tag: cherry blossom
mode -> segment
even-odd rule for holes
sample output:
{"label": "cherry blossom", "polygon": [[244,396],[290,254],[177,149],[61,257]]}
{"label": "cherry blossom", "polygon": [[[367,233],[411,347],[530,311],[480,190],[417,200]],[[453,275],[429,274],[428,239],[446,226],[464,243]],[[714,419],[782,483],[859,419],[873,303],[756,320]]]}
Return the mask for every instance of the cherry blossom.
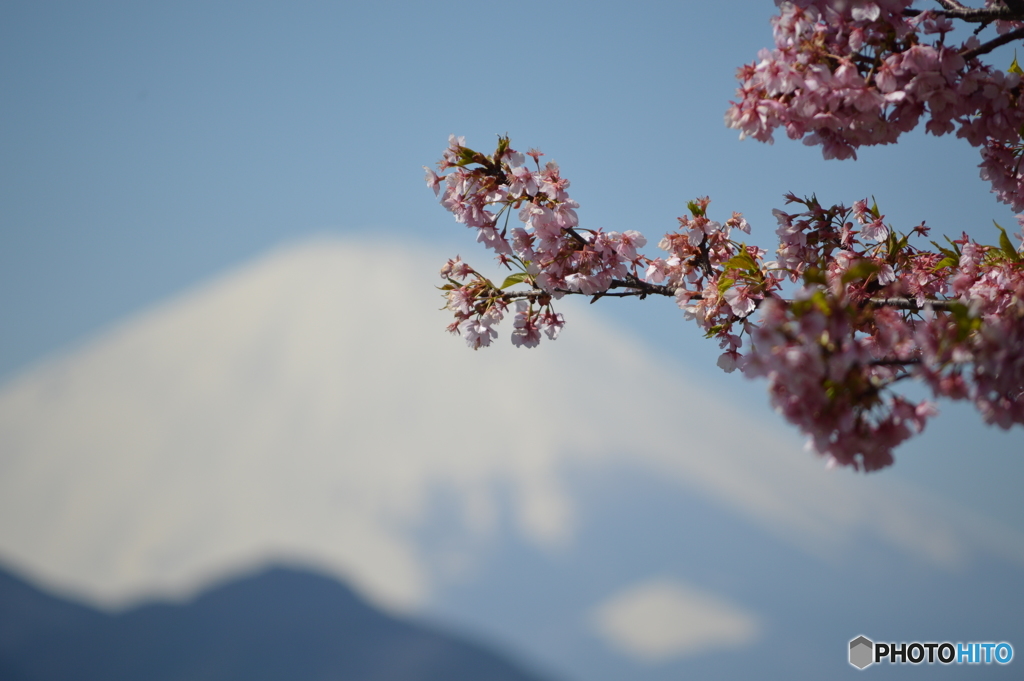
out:
{"label": "cherry blossom", "polygon": [[[945,11],[911,11],[911,0],[865,2],[833,0],[777,1],[780,13],[773,21],[775,49],[761,51],[758,60],[738,70],[737,99],[726,113],[726,125],[740,130],[740,136],[771,143],[775,130],[782,127],[790,138],[821,146],[825,159],[855,158],[857,147],[893,143],[924,120],[927,132],[938,136],[953,132],[981,150],[982,177],[990,182],[998,198],[1018,211],[1024,210],[1024,175],[1018,171],[1024,110],[1021,100],[1021,69],[1014,63],[1004,72],[979,60],[999,38],[984,44],[973,34],[960,43],[951,42],[952,16],[981,23],[1012,14],[1000,3],[987,3],[988,12],[956,8],[959,3],[942,2]],[[998,32],[1008,35],[1024,26],[1022,19],[996,21]]]}
{"label": "cherry blossom", "polygon": [[[772,406],[807,436],[809,445],[831,465],[874,471],[894,463],[893,449],[922,430],[937,412],[934,399],[970,400],[986,422],[1004,428],[1024,424],[1024,247],[997,225],[992,246],[965,235],[937,243],[924,222],[903,232],[893,227],[875,203],[862,198],[845,207],[787,194],[785,208],[772,210],[778,244],[772,255],[741,240],[753,230],[743,215],[734,212],[723,221],[711,213],[709,197],[696,198],[657,243],[660,254],[644,254],[648,239],[638,231],[585,228],[560,167],[535,148],[521,154],[503,136],[490,156],[467,147],[465,139],[452,135],[436,171],[426,167],[426,183],[447,210],[493,253],[504,278],[491,280],[456,256],[441,268],[446,307],[455,319],[447,328],[474,349],[490,346],[503,319],[513,307],[511,342],[518,347],[537,348],[543,336],[556,340],[566,321],[553,307],[563,296],[673,298],[683,315],[720,346],[719,368],[766,380]],[[981,174],[1001,201],[1024,212],[1024,141],[1024,72],[1014,61],[1004,72],[981,61],[994,47],[1024,37],[1024,3],[989,0],[980,9],[945,0],[933,11],[913,9],[910,0],[777,0],[779,14],[771,21],[776,45],[738,71],[740,86],[724,120],[744,137],[772,143],[775,130],[821,148],[825,158],[855,159],[858,147],[892,143],[922,122],[930,135],[955,134],[981,150]],[[931,391],[931,399],[910,399],[900,388],[915,379]],[[953,21],[979,23],[979,30],[956,43]],[[1017,217],[1023,233],[1013,236],[1024,242],[1024,213]]]}

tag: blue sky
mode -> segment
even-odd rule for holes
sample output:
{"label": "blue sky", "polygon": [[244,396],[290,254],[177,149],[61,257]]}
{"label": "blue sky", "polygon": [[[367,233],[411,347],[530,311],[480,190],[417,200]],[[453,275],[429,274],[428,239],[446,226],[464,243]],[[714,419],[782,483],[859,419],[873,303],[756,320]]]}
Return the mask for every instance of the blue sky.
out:
{"label": "blue sky", "polygon": [[912,139],[896,148],[865,150],[859,163],[824,163],[817,150],[783,139],[772,147],[738,140],[721,122],[734,86],[733,70],[770,42],[771,2],[713,3],[521,3],[514,11],[473,3],[305,3],[290,6],[253,3],[183,3],[162,7],[129,3],[60,3],[6,4],[2,16],[2,227],[1,310],[7,323],[0,344],[0,375],[8,375],[34,358],[100,325],[283,240],[322,230],[383,234],[435,243],[448,242],[471,257],[471,243],[432,202],[420,182],[421,165],[434,163],[452,131],[485,150],[504,132],[519,146],[539,147],[563,165],[587,221],[605,228],[638,228],[653,236],[671,226],[689,198],[710,194],[714,211],[743,210],[767,244],[774,231],[770,211],[787,191],[818,194],[825,200],[848,202],[872,194],[898,227],[926,220],[940,230],[987,229],[991,219],[1010,220],[977,176],[975,151],[956,140]]}
{"label": "blue sky", "polygon": [[[926,221],[940,234],[966,232],[993,241],[992,219],[1011,226],[1014,219],[977,176],[978,153],[961,140],[913,134],[894,147],[861,150],[859,162],[824,162],[818,150],[781,138],[772,146],[739,140],[722,124],[737,69],[771,41],[769,0],[724,0],[705,3],[654,2],[378,3],[6,3],[0,6],[0,270],[0,380],[11,378],[57,351],[72,348],[109,325],[280,244],[324,233],[381,239],[413,248],[424,245],[483,264],[488,258],[424,187],[422,167],[437,161],[451,132],[486,152],[504,132],[518,148],[538,147],[561,165],[586,226],[640,230],[656,241],[695,196],[711,195],[711,214],[744,211],[760,245],[770,245],[775,225],[770,212],[788,191],[846,204],[872,194],[897,230]],[[948,496],[1024,532],[1019,482],[1024,474],[1022,429],[1005,433],[987,428],[969,407],[947,406],[923,437],[897,451],[897,466],[884,474]],[[763,385],[723,374],[713,364],[718,352],[665,301],[608,301],[603,312],[748,408],[768,413]],[[386,280],[393,264],[386,248],[376,256],[376,275]],[[353,291],[373,283],[352,281]]]}
{"label": "blue sky", "polygon": [[[131,3],[7,3],[0,12],[0,284],[0,377],[6,377],[126,315],[280,243],[321,232],[385,236],[403,242],[439,244],[479,264],[487,258],[434,201],[422,183],[422,164],[433,165],[453,131],[486,151],[503,132],[521,147],[539,147],[563,166],[586,224],[611,229],[636,228],[656,239],[696,195],[711,195],[713,211],[742,210],[754,226],[754,239],[769,246],[774,228],[770,212],[788,190],[846,204],[872,194],[897,229],[925,220],[939,233],[968,232],[992,239],[991,220],[1013,224],[1009,210],[996,203],[977,173],[977,152],[960,140],[913,134],[894,147],[862,150],[859,162],[824,162],[818,150],[782,138],[771,146],[738,140],[721,119],[735,86],[734,70],[770,43],[771,2],[708,3],[525,2],[511,8],[475,3],[177,3],[165,6]],[[1000,453],[1023,448],[1019,429],[1008,437],[983,429],[969,408],[944,423],[941,442],[993,453],[965,469],[959,455],[902,467],[911,476],[958,492],[978,469],[986,488],[1023,471]],[[755,404],[765,403],[760,386],[722,375],[712,364],[717,353],[671,307],[611,302],[605,310]],[[1000,493],[979,495],[1004,513],[1021,512]],[[388,277],[388,253],[380,253],[380,276]]]}

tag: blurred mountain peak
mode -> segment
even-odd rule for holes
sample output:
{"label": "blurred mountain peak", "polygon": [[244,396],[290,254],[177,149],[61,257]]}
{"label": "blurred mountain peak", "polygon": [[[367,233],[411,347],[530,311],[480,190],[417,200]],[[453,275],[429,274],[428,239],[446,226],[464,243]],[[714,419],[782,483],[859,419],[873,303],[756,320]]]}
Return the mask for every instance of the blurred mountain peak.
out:
{"label": "blurred mountain peak", "polygon": [[107,614],[48,594],[0,569],[0,676],[6,681],[180,679],[295,681],[335,678],[381,681],[537,681],[541,678],[482,646],[422,624],[393,617],[373,608],[341,582],[313,571],[278,564],[214,586],[184,604],[148,603],[118,614]]}

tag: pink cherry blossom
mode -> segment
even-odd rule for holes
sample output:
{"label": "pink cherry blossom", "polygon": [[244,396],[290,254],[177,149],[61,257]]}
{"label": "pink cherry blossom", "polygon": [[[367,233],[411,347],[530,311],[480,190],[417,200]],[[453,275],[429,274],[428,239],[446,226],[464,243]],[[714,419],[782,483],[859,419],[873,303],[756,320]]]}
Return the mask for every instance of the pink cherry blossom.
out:
{"label": "pink cherry blossom", "polygon": [[[937,412],[933,402],[899,392],[907,379],[920,381],[937,398],[971,401],[986,422],[1004,428],[1024,424],[1024,247],[999,227],[992,246],[968,238],[924,243],[929,231],[924,222],[901,234],[872,201],[858,200],[849,208],[787,194],[787,210],[773,210],[778,245],[773,256],[734,237],[753,230],[745,218],[735,211],[723,222],[711,214],[709,197],[692,200],[674,228],[655,241],[663,253],[653,258],[642,251],[649,240],[637,230],[595,227],[581,221],[580,205],[568,195],[570,183],[554,160],[540,166],[541,151],[517,152],[504,137],[490,156],[467,147],[465,139],[451,135],[436,172],[426,168],[426,183],[447,210],[494,254],[503,276],[489,279],[456,256],[441,268],[446,309],[455,319],[446,328],[477,350],[498,337],[496,328],[514,303],[511,340],[516,347],[537,347],[543,335],[556,340],[566,322],[553,304],[568,294],[601,297],[673,297],[682,314],[724,350],[716,362],[724,370],[766,380],[771,405],[808,437],[809,445],[829,463],[871,472],[892,464],[894,448],[921,431]],[[994,0],[977,9],[942,1],[940,10],[913,9],[911,0],[777,0],[778,15],[771,20],[775,45],[738,70],[739,87],[724,120],[743,137],[770,143],[779,128],[790,138],[821,147],[825,159],[854,159],[860,147],[893,143],[920,124],[932,135],[954,134],[981,150],[980,173],[1000,201],[1024,212],[1024,138],[1024,71],[1015,65],[1004,72],[983,62],[988,52],[1024,30],[1024,12]],[[969,36],[953,30],[958,18],[980,24]]]}

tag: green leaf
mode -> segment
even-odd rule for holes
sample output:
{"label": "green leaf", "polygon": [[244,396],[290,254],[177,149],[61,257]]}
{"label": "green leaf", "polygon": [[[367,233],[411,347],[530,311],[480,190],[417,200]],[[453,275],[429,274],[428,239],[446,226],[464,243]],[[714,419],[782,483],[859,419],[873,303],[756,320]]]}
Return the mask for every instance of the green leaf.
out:
{"label": "green leaf", "polygon": [[819,268],[811,266],[805,269],[803,277],[806,284],[818,284],[825,285],[828,283],[824,273]]}
{"label": "green leaf", "polygon": [[934,266],[932,270],[934,273],[946,267],[957,267],[959,264],[959,258],[955,258],[947,255]]}
{"label": "green leaf", "polygon": [[490,163],[488,159],[478,152],[463,146],[460,151],[458,166],[465,166],[474,163],[487,166]]}
{"label": "green leaf", "polygon": [[746,249],[745,244],[741,244],[741,251],[727,261],[724,265],[724,269],[735,269],[753,272],[759,271],[756,263],[753,258]]}
{"label": "green leaf", "polygon": [[1013,60],[1007,71],[1019,75],[1024,75],[1024,69],[1021,68],[1017,60],[1016,49]]}
{"label": "green leaf", "polygon": [[692,201],[688,201],[687,206],[691,213],[695,217],[704,216],[705,212],[696,202],[691,200]]}
{"label": "green leaf", "polygon": [[496,160],[501,158],[505,152],[509,147],[510,142],[509,138],[506,134],[505,136],[499,136],[498,140],[498,144],[493,158]]}
{"label": "green leaf", "polygon": [[450,277],[446,277],[446,279],[453,287],[454,288],[461,288],[466,285]]}
{"label": "green leaf", "polygon": [[853,281],[866,279],[873,274],[879,271],[880,267],[876,264],[868,260],[861,259],[856,262],[843,273],[842,280],[844,284]]}
{"label": "green leaf", "polygon": [[1013,262],[1020,262],[1022,257],[1013,246],[1004,228],[994,221],[995,226],[1000,230],[1000,237],[999,242],[1001,250],[1005,254],[1007,258]]}
{"label": "green leaf", "polygon": [[901,238],[897,238],[895,231],[889,225],[889,235],[887,245],[887,252],[890,258],[891,259],[895,258],[896,254],[905,249],[909,242],[909,235],[905,235]]}
{"label": "green leaf", "polygon": [[954,301],[949,303],[947,308],[953,317],[959,321],[964,320],[969,318],[969,310],[968,306],[958,301]]}
{"label": "green leaf", "polygon": [[709,339],[716,335],[725,328],[725,324],[719,324],[713,326],[706,331],[705,337]]}
{"label": "green leaf", "polygon": [[980,328],[981,324],[981,318],[971,317],[969,307],[959,302],[950,303],[948,310],[956,323],[957,331],[957,338],[958,342],[962,341],[968,337],[970,333]]}
{"label": "green leaf", "polygon": [[811,296],[810,301],[818,310],[827,316],[831,316],[831,310],[827,296],[823,291],[818,290]]}
{"label": "green leaf", "polygon": [[959,261],[959,254],[949,249],[945,248],[941,246],[935,241],[930,241],[942,255],[946,258],[955,260],[957,264]]}
{"label": "green leaf", "polygon": [[824,385],[826,386],[825,390],[826,400],[833,401],[837,396],[837,387],[835,382],[830,381],[826,381]]}
{"label": "green leaf", "polygon": [[728,277],[724,277],[719,280],[718,285],[718,291],[723,294],[727,290],[734,284],[736,283],[736,280]]}
{"label": "green leaf", "polygon": [[530,275],[525,272],[511,274],[505,279],[501,287],[504,290],[516,284],[522,283],[528,279]]}

